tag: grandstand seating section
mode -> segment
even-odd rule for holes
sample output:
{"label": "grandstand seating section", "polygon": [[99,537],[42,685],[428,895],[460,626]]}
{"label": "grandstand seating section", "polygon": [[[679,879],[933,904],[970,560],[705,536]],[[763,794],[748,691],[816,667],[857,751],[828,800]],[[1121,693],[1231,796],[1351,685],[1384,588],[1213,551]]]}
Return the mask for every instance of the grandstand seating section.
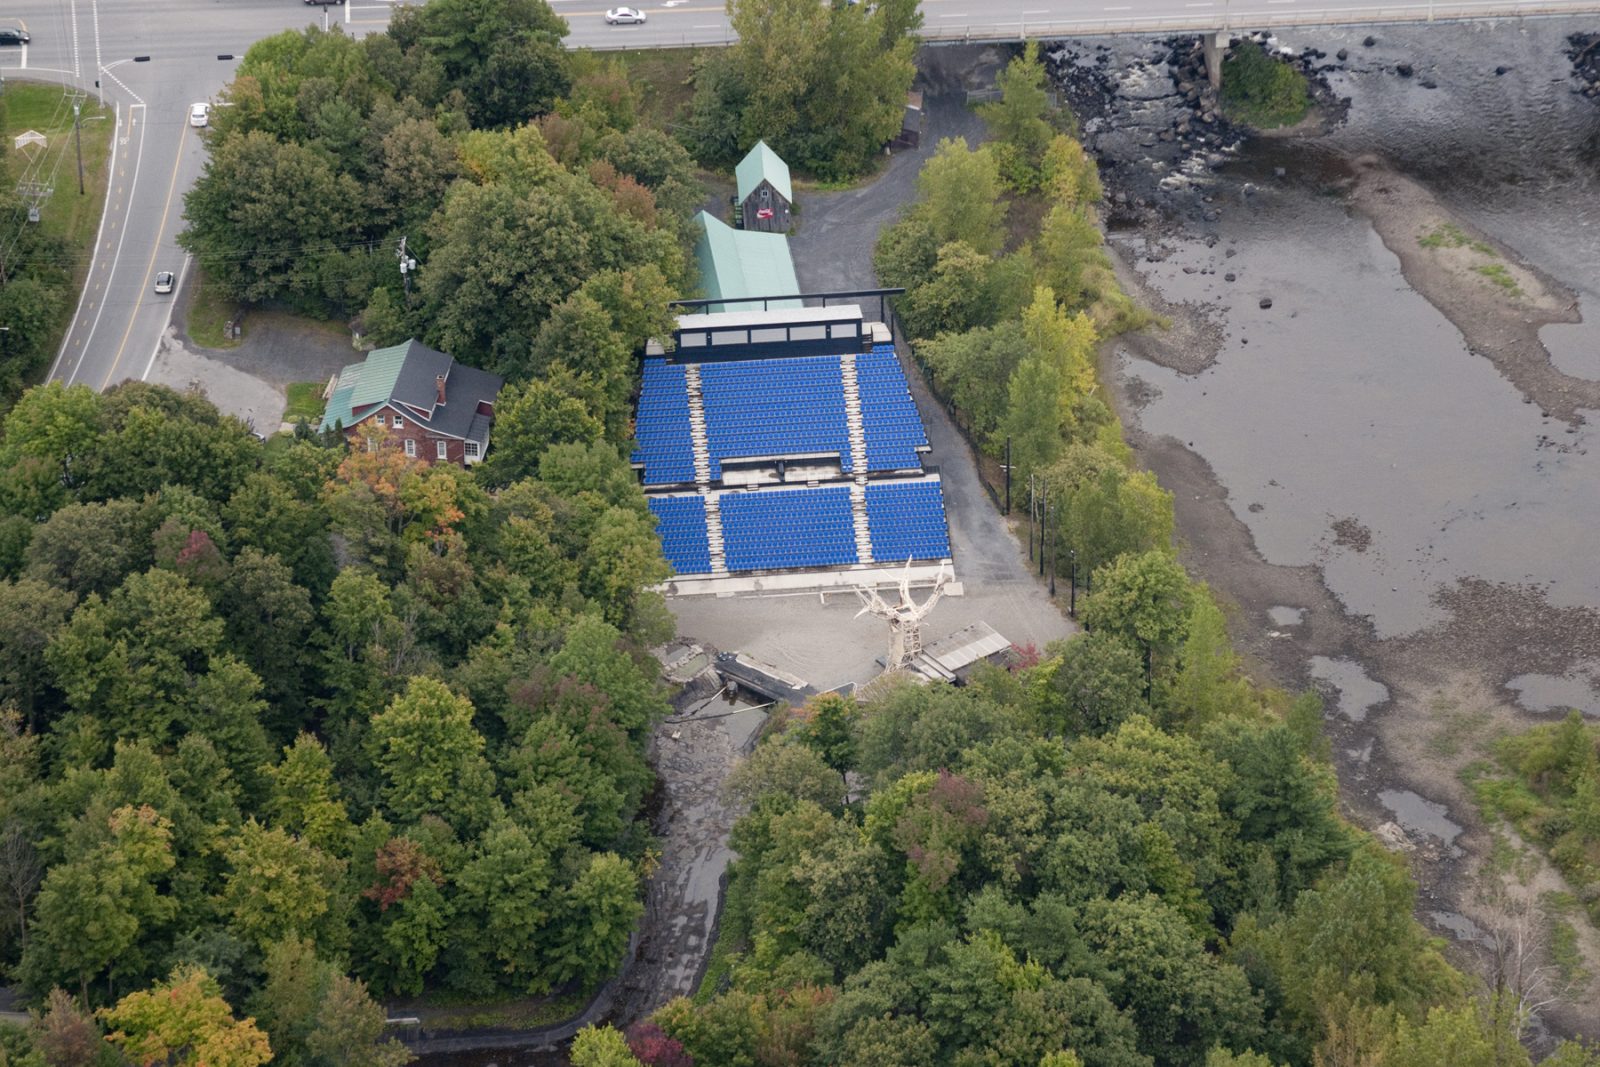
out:
{"label": "grandstand seating section", "polygon": [[776,490],[724,493],[720,500],[725,560],[730,571],[832,566],[842,566],[858,562],[849,489],[843,486],[791,491]]}
{"label": "grandstand seating section", "polygon": [[917,448],[928,445],[925,431],[892,345],[876,345],[872,351],[858,356],[856,361],[858,385],[869,471],[895,470],[921,467]]}
{"label": "grandstand seating section", "polygon": [[662,544],[664,556],[678,574],[704,574],[711,570],[707,533],[707,524],[703,498],[699,496],[650,497],[647,502],[658,520],[657,532]]}
{"label": "grandstand seating section", "polygon": [[720,460],[731,457],[815,453],[839,453],[844,471],[851,471],[850,442],[838,356],[823,356],[702,364],[699,371],[713,479],[721,478]]}
{"label": "grandstand seating section", "polygon": [[[845,474],[854,472],[839,356],[810,356],[698,365],[712,483],[721,480],[721,460],[732,457],[837,454]],[[715,491],[720,504],[723,560],[729,573],[854,565],[859,561],[850,486],[834,484],[821,487]],[[855,358],[868,472],[920,470],[927,435],[892,345],[879,345]],[[645,486],[685,485],[696,481],[695,450],[684,367],[649,358],[643,363],[643,387],[636,417],[633,462],[643,466]],[[873,480],[864,486],[867,528],[875,564],[883,566],[948,558],[951,553],[939,481]],[[665,556],[679,575],[709,574],[712,568],[705,495],[649,496]]]}
{"label": "grandstand seating section", "polygon": [[879,564],[903,563],[908,558],[922,560],[946,558],[951,555],[940,482],[924,482],[869,484],[865,490],[869,533],[874,561]]}
{"label": "grandstand seating section", "polygon": [[658,485],[693,482],[695,478],[693,441],[689,417],[689,403],[684,381],[684,367],[666,364],[662,359],[646,359],[643,365],[643,385],[635,425],[636,446],[632,459],[645,465],[645,485]]}

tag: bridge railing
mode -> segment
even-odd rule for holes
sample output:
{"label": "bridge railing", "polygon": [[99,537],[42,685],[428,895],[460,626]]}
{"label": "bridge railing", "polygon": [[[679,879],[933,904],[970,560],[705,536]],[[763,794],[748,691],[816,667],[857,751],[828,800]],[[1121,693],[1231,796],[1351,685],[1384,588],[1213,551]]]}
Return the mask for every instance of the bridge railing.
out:
{"label": "bridge railing", "polygon": [[975,41],[1035,38],[1104,36],[1131,33],[1197,33],[1217,31],[1249,31],[1308,26],[1443,22],[1508,18],[1541,18],[1600,14],[1600,4],[1591,0],[1545,0],[1539,3],[1517,3],[1504,0],[1438,0],[1432,3],[1384,4],[1323,9],[1277,7],[1266,9],[1232,4],[1184,15],[1074,18],[1058,21],[1043,17],[1002,22],[981,20],[963,24],[939,19],[925,23],[919,34],[926,41]]}
{"label": "bridge railing", "polygon": [[[1508,18],[1540,18],[1600,14],[1600,3],[1595,0],[1545,0],[1535,3],[1518,3],[1513,0],[1435,0],[1320,9],[1316,8],[1258,7],[1255,0],[1182,15],[1066,18],[1061,19],[976,20],[962,23],[936,18],[926,21],[918,34],[924,41],[941,43],[1102,36],[1132,33],[1168,34],[1267,30],[1308,26],[1443,22]],[[730,27],[722,32],[684,33],[679,40],[655,40],[643,45],[624,39],[583,46],[595,50],[624,50],[641,48],[716,47],[732,44],[735,38]]]}

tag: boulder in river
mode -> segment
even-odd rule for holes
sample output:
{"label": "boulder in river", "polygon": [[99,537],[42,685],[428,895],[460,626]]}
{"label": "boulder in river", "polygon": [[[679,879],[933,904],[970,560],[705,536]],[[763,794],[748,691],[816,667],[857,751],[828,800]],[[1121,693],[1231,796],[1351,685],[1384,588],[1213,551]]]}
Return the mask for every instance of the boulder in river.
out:
{"label": "boulder in river", "polygon": [[1264,310],[1269,309],[1273,306],[1273,300],[1269,297],[1262,297],[1259,302],[1259,307]]}
{"label": "boulder in river", "polygon": [[1414,69],[1411,64],[1402,62],[1397,64],[1395,68],[1397,74],[1403,78],[1409,78],[1414,74]]}
{"label": "boulder in river", "polygon": [[1363,41],[1363,46],[1369,48],[1375,46],[1377,40],[1372,36],[1367,36]]}

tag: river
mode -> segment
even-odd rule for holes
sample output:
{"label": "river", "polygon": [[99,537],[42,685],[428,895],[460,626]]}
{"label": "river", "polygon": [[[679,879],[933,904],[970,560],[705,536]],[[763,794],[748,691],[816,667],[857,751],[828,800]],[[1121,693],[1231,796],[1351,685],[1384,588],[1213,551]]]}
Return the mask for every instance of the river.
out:
{"label": "river", "polygon": [[[1473,892],[1491,842],[1458,778],[1467,761],[1488,755],[1492,735],[1573,707],[1600,716],[1600,452],[1593,401],[1600,366],[1600,102],[1578,94],[1566,37],[1595,23],[1511,19],[1492,23],[1292,32],[1273,44],[1327,53],[1314,63],[1341,104],[1321,132],[1200,144],[1167,134],[1186,114],[1166,45],[1123,38],[1067,45],[1068,95],[1099,78],[1112,87],[1101,108],[1079,108],[1087,139],[1099,153],[1114,212],[1134,219],[1110,235],[1128,277],[1174,317],[1171,333],[1121,339],[1111,353],[1125,422],[1142,460],[1173,490],[1185,560],[1218,590],[1248,658],[1286,686],[1317,685],[1329,694],[1329,724],[1346,808],[1393,846],[1412,853],[1422,888],[1421,917],[1445,935],[1470,943]],[[1488,278],[1466,274],[1445,294],[1418,281],[1429,254],[1407,216],[1373,214],[1369,204],[1405,190],[1487,240],[1543,284],[1545,308],[1520,314]],[[1548,381],[1538,390],[1499,360],[1521,331]],[[1576,1009],[1557,1030],[1594,1030]]]}
{"label": "river", "polygon": [[[1590,449],[1594,431],[1544,417],[1486,360],[1469,351],[1459,331],[1403,279],[1396,256],[1328,190],[1350,159],[1370,152],[1425,184],[1450,207],[1578,292],[1588,323],[1544,329],[1558,366],[1573,375],[1600,378],[1600,198],[1596,194],[1600,106],[1573,92],[1561,21],[1385,29],[1375,48],[1362,48],[1363,31],[1326,31],[1285,43],[1351,51],[1351,69],[1331,75],[1333,90],[1351,101],[1346,122],[1320,138],[1251,141],[1208,182],[1221,216],[1203,228],[1220,239],[1209,248],[1202,232],[1166,242],[1171,254],[1140,269],[1167,300],[1207,304],[1225,337],[1213,367],[1187,376],[1145,363],[1124,363],[1123,372],[1148,382],[1155,394],[1137,415],[1142,430],[1182,440],[1208,461],[1265,559],[1277,565],[1320,565],[1328,587],[1353,615],[1369,617],[1379,638],[1410,634],[1443,619],[1434,591],[1466,577],[1541,587],[1557,606],[1600,603],[1600,558],[1576,553],[1600,521],[1600,450]],[[1343,519],[1366,532],[1351,543],[1334,526]],[[1413,79],[1393,73],[1400,60],[1416,66]]]}

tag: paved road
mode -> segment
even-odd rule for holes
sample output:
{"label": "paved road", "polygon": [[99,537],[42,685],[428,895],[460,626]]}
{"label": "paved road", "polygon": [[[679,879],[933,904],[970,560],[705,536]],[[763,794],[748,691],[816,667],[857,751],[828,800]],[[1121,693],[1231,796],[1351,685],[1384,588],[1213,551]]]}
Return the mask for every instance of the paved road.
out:
{"label": "paved road", "polygon": [[[211,98],[231,79],[240,56],[253,42],[275,32],[326,20],[358,35],[383,29],[393,8],[389,0],[351,0],[327,10],[283,0],[5,0],[0,22],[24,25],[34,38],[30,46],[0,50],[0,73],[52,80],[98,94],[116,110],[114,170],[104,220],[82,301],[50,376],[102,389],[118,381],[147,375],[170,317],[172,298],[153,294],[153,279],[158,270],[186,271],[188,263],[176,244],[184,196],[204,164],[204,133],[187,125],[189,104]],[[981,0],[923,0],[926,37],[949,38],[1189,29],[1333,21],[1377,21],[1464,13],[1481,17],[1505,13],[1600,12],[1600,3],[1581,0],[1411,0],[1377,7],[1368,0]],[[606,0],[550,0],[571,26],[569,45],[610,49],[727,42],[731,35],[724,6],[712,0],[645,0],[646,25],[608,27],[602,17]]]}
{"label": "paved road", "polygon": [[[1600,3],[1583,0],[1398,0],[1392,3],[1375,3],[1371,0],[922,0],[924,39],[994,39],[1143,32],[1202,32],[1229,28],[1245,30],[1282,26],[1347,23],[1375,23],[1444,19],[1600,13]],[[726,43],[733,36],[722,5],[698,0],[649,0],[641,5],[649,20],[642,26],[607,26],[602,18],[605,5],[594,0],[550,0],[572,26],[569,44],[602,49]]]}
{"label": "paved road", "polygon": [[[6,0],[3,20],[24,25],[33,37],[30,46],[0,51],[0,67],[7,76],[58,82],[102,97],[115,114],[113,171],[92,264],[75,317],[50,373],[52,378],[102,389],[123,379],[145,377],[170,316],[173,297],[153,293],[154,275],[160,270],[185,271],[186,259],[174,240],[182,225],[182,197],[200,174],[204,161],[203,132],[187,123],[190,104],[213,97],[233,76],[239,56],[260,37],[320,19],[320,10],[273,0]],[[57,197],[73,194],[58,181]]]}

